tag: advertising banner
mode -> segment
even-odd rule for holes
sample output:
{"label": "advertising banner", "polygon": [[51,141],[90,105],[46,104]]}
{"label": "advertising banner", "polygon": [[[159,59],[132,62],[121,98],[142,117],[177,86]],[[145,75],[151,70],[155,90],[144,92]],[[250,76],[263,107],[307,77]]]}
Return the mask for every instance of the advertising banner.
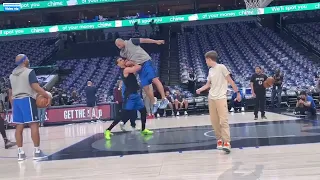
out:
{"label": "advertising banner", "polygon": [[[47,108],[45,122],[52,123],[56,123],[78,121],[90,120],[92,116],[93,117],[96,117],[102,119],[110,119],[111,117],[111,108],[110,104],[105,104],[101,105],[98,105],[98,106],[96,110],[92,110],[92,108],[78,106],[78,107],[55,108],[48,109]],[[1,117],[10,124],[12,123],[12,114],[13,113],[9,112],[7,114],[1,113]]]}

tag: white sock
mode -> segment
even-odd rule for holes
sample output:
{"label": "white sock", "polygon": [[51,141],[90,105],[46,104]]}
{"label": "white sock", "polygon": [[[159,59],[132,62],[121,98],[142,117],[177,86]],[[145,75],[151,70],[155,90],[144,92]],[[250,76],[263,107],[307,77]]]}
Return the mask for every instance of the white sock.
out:
{"label": "white sock", "polygon": [[38,152],[36,153],[40,152],[40,151],[39,147],[34,147],[34,152]]}
{"label": "white sock", "polygon": [[23,148],[22,147],[18,147],[18,153],[20,154],[24,154]]}

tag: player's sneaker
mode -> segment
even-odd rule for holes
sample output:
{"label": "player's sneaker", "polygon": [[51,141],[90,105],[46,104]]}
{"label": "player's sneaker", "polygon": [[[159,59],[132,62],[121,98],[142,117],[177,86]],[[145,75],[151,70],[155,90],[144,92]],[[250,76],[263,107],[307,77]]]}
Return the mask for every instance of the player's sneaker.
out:
{"label": "player's sneaker", "polygon": [[120,122],[119,125],[120,125],[120,129],[124,132],[126,132],[125,125],[123,122]]}
{"label": "player's sneaker", "polygon": [[145,128],[142,132],[141,130],[141,134],[144,135],[152,135],[153,133],[153,131],[146,129]]}
{"label": "player's sneaker", "polygon": [[10,142],[12,141],[7,140],[5,144],[5,149],[8,149],[16,145],[16,143],[14,142]]}
{"label": "player's sneaker", "polygon": [[159,108],[162,109],[166,109],[169,103],[170,102],[166,99],[162,99],[160,103],[160,104]]}
{"label": "player's sneaker", "polygon": [[222,150],[226,152],[226,153],[230,153],[231,151],[231,146],[229,142],[225,142],[223,145],[223,146]]}
{"label": "player's sneaker", "polygon": [[34,155],[33,160],[39,160],[43,159],[47,157],[40,149],[38,152],[34,152]]}
{"label": "player's sneaker", "polygon": [[230,110],[230,112],[234,112],[234,108],[232,107]]}
{"label": "player's sneaker", "polygon": [[241,111],[244,112],[245,110],[244,106],[243,108],[242,106]]}
{"label": "player's sneaker", "polygon": [[186,111],[184,111],[184,115],[187,116],[188,114],[188,112]]}
{"label": "player's sneaker", "polygon": [[24,152],[22,153],[18,153],[18,161],[24,161],[26,158],[26,156]]}
{"label": "player's sneaker", "polygon": [[111,138],[112,133],[111,132],[110,130],[106,130],[104,134],[105,134],[105,138],[106,140],[110,140]]}
{"label": "player's sneaker", "polygon": [[180,116],[179,110],[178,112],[177,110],[176,116]]}
{"label": "player's sneaker", "polygon": [[217,148],[218,150],[222,150],[223,148],[223,141],[222,140],[218,140],[217,143]]}
{"label": "player's sneaker", "polygon": [[256,116],[255,115],[254,120],[258,120],[258,116]]}
{"label": "player's sneaker", "polygon": [[152,113],[155,114],[158,110],[160,105],[161,104],[157,103],[153,105],[153,109]]}
{"label": "player's sneaker", "polygon": [[262,116],[261,118],[267,120],[267,117],[266,116]]}

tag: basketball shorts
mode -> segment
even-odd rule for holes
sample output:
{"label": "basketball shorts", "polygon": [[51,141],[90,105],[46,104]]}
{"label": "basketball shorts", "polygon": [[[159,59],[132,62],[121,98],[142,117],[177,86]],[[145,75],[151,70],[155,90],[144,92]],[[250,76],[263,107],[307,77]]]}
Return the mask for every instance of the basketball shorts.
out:
{"label": "basketball shorts", "polygon": [[36,100],[30,97],[24,97],[26,98],[17,99],[13,99],[13,103],[12,112],[13,123],[18,124],[26,124],[34,122],[39,122],[40,120],[40,118],[38,116],[38,109],[36,105]]}
{"label": "basketball shorts", "polygon": [[149,60],[145,62],[142,65],[142,67],[140,71],[139,72],[140,83],[142,87],[143,87],[147,86],[151,84],[153,79],[157,77],[156,72],[156,71],[151,60]]}
{"label": "basketball shorts", "polygon": [[141,94],[136,93],[134,94],[130,94],[128,98],[125,99],[125,102],[123,102],[123,109],[126,110],[139,110],[145,107],[142,99],[140,95]]}

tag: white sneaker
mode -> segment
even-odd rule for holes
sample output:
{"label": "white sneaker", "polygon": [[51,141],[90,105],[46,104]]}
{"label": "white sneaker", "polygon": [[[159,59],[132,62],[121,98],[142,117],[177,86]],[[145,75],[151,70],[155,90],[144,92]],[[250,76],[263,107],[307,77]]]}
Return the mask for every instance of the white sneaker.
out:
{"label": "white sneaker", "polygon": [[230,112],[234,112],[234,108],[232,107],[230,111]]}
{"label": "white sneaker", "polygon": [[26,156],[24,152],[22,153],[18,153],[18,161],[24,161],[26,158]]}
{"label": "white sneaker", "polygon": [[244,106],[243,108],[242,106],[241,111],[244,112],[245,110]]}
{"label": "white sneaker", "polygon": [[157,118],[160,118],[160,114],[158,112],[157,114]]}
{"label": "white sneaker", "polygon": [[187,111],[184,111],[184,115],[188,115]]}
{"label": "white sneaker", "polygon": [[179,116],[180,115],[179,110],[176,114],[176,116]]}
{"label": "white sneaker", "polygon": [[218,150],[222,150],[223,148],[223,141],[222,140],[218,140],[217,143],[217,148]]}
{"label": "white sneaker", "polygon": [[125,132],[126,131],[125,126],[126,125],[122,122],[119,122],[121,123],[118,125],[120,125],[120,129]]}

